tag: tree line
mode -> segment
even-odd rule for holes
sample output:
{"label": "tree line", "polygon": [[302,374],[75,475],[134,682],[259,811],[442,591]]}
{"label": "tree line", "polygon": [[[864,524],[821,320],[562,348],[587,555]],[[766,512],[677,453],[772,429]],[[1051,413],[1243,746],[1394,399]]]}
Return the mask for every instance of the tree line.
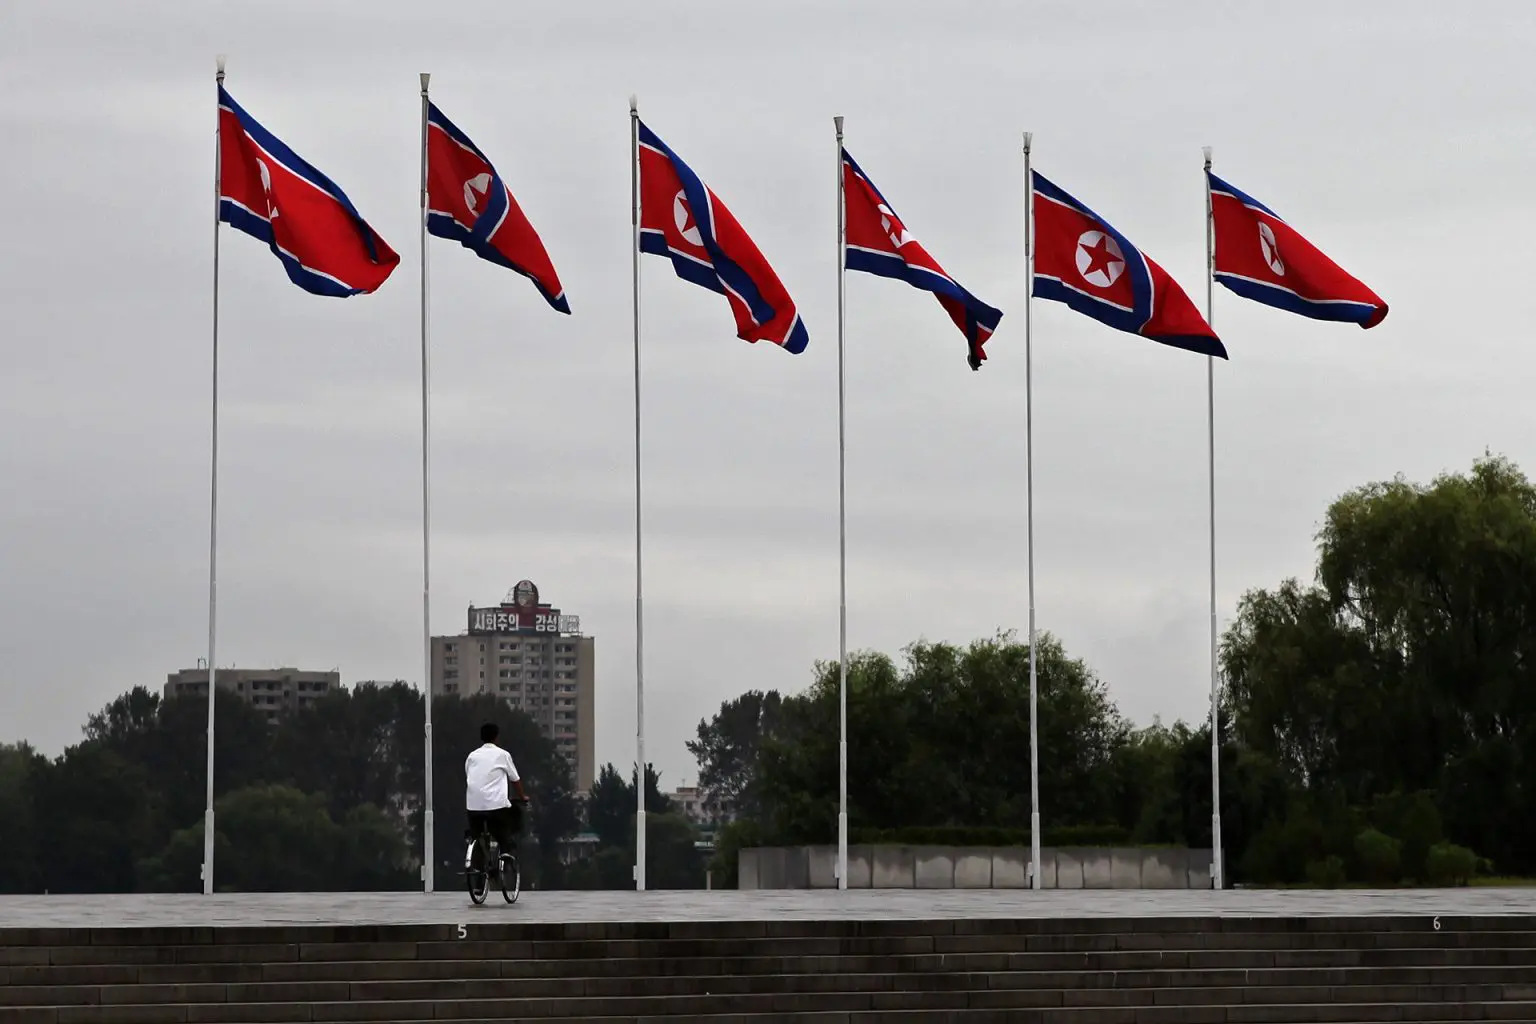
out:
{"label": "tree line", "polygon": [[[1366,485],[1333,502],[1321,523],[1315,578],[1247,592],[1221,642],[1220,747],[1223,835],[1229,879],[1252,884],[1457,883],[1485,873],[1536,874],[1536,489],[1509,460],[1489,457],[1423,485],[1399,479]],[[216,693],[216,887],[235,890],[412,889],[419,886],[424,705],[420,692],[398,682],[337,691],[272,724],[232,694]],[[849,662],[849,811],[854,842],[1029,843],[1028,648],[1007,632],[963,646],[917,641],[898,658],[860,651]],[[122,695],[86,721],[83,740],[51,759],[22,743],[0,746],[0,892],[199,891],[203,840],[206,699],[162,697],[141,687]],[[1207,722],[1133,726],[1115,706],[1109,686],[1052,634],[1038,636],[1040,793],[1045,845],[1210,845],[1210,734]],[[733,884],[736,852],[745,845],[834,842],[837,816],[838,665],[821,662],[804,692],[747,691],[700,724],[690,747],[716,817],[736,819],[715,835],[715,885]],[[462,763],[484,720],[497,720],[533,798],[521,857],[529,886],[632,888],[637,774],[606,765],[589,795],[574,793],[570,767],[532,720],[492,695],[433,699],[437,887],[455,886],[463,837]],[[706,865],[697,830],[669,803],[650,764],[645,767],[649,888],[702,887]]]}
{"label": "tree line", "polygon": [[[1457,883],[1480,871],[1530,875],[1536,865],[1536,488],[1506,459],[1488,457],[1424,486],[1398,479],[1357,488],[1330,505],[1318,535],[1316,579],[1247,592],[1221,642],[1220,749],[1223,842],[1230,879],[1251,884]],[[868,651],[851,656],[848,675],[850,829],[854,841],[1029,843],[1028,646],[1004,633],[963,646],[917,641],[898,660]],[[1048,632],[1037,640],[1040,793],[1045,845],[1168,844],[1208,849],[1211,842],[1211,740],[1208,722],[1134,727],[1118,710],[1105,683]],[[724,704],[688,744],[700,765],[699,785],[738,818],[718,839],[715,869],[728,882],[741,846],[835,842],[837,815],[838,665],[822,663],[810,688],[794,695],[752,691]]]}
{"label": "tree line", "polygon": [[[272,724],[232,693],[216,692],[215,797],[215,888],[242,891],[408,890],[419,888],[424,814],[424,703],[421,693],[404,682],[335,691]],[[56,758],[46,758],[25,743],[0,745],[0,892],[201,891],[206,745],[206,697],[169,698],[139,686],[112,701],[84,725],[84,738]],[[484,721],[497,721],[532,800],[521,848],[525,885],[546,887],[630,887],[633,873],[615,866],[632,863],[634,786],[608,765],[590,804],[600,836],[592,859],[568,842],[586,827],[584,808],[573,789],[571,768],[531,718],[491,695],[434,698],[434,830],[437,889],[459,885],[465,827],[463,763]],[[703,885],[704,866],[690,826],[671,813],[651,769],[648,774],[650,881],[654,887]]]}

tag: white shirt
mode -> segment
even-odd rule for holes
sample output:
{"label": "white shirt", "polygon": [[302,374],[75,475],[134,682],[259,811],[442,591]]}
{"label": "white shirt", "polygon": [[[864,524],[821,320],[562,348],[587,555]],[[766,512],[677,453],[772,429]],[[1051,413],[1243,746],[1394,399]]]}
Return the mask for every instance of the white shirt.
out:
{"label": "white shirt", "polygon": [[493,743],[487,743],[471,752],[465,763],[466,787],[466,810],[471,811],[490,811],[511,806],[508,789],[509,783],[518,781],[520,777],[508,752]]}

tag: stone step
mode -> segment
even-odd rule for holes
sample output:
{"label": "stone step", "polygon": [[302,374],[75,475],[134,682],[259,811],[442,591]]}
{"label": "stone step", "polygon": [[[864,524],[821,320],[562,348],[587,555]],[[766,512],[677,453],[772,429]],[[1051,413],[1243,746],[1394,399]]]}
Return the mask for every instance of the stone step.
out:
{"label": "stone step", "polygon": [[[462,925],[490,938],[533,941],[669,938],[696,939],[956,935],[1153,934],[1165,937],[1180,934],[1303,934],[1319,932],[1367,932],[1377,934],[1480,931],[1531,931],[1528,915],[1375,917],[1223,917],[923,919],[869,920],[852,919],[723,921],[521,923],[515,919],[521,908],[466,908]],[[388,941],[422,942],[450,940],[457,935],[458,924],[412,925],[287,925],[250,927],[44,928],[0,928],[0,946],[116,944],[161,945],[284,943],[288,944]]]}
{"label": "stone step", "polygon": [[[564,1024],[777,1024],[976,1024],[1160,1024],[1226,1024],[1228,1020],[1259,1024],[1285,1024],[1291,1017],[1243,1017],[1250,1007],[1233,1008],[1239,1016],[1228,1018],[1222,1008],[1212,1007],[1187,1017],[1158,1010],[1106,1016],[1100,1011],[1059,1010],[1041,1011],[1018,1010],[1012,1011],[981,1010],[836,1012],[635,1016],[563,1018]],[[1344,1017],[1316,1016],[1304,1019],[1340,1024],[1361,1024],[1365,1022],[1413,1020],[1417,1024],[1452,1024],[1472,1020],[1536,1021],[1536,1003],[1514,1008],[1511,1015],[1483,1015],[1481,1009],[1474,1008],[1465,1016],[1438,1015],[1426,1018],[1382,1015],[1378,1008],[1350,1009]],[[505,1024],[504,1020],[493,1018],[459,1018],[455,1024]],[[431,1024],[428,1020],[403,1020],[396,1024]],[[1287,1013],[1295,1013],[1294,1008],[1282,1008]]]}
{"label": "stone step", "polygon": [[[1345,988],[1145,989],[1054,990],[1004,989],[964,992],[875,992],[773,993],[611,997],[477,998],[442,990],[429,998],[242,1003],[181,1001],[160,1004],[63,1006],[44,1009],[54,1024],[155,1024],[159,1022],[352,1021],[395,1021],[407,1019],[546,1019],[621,1015],[657,1016],[744,1013],[858,1012],[999,1010],[1013,1012],[1075,1011],[1100,1014],[1103,1020],[1315,1021],[1433,1019],[1479,1010],[1471,1019],[1487,1019],[1487,1011],[1511,1005],[1536,1006],[1536,1001],[1520,1001],[1520,995],[1531,996],[1530,986],[1363,986]],[[49,1020],[35,1012],[17,1020]],[[9,1010],[0,1012],[0,1021],[8,1022]]]}
{"label": "stone step", "polygon": [[485,1020],[637,1021],[670,1020],[768,1022],[1009,1021],[1061,1024],[1244,1024],[1371,1021],[1536,1020],[1536,927],[1529,918],[1428,919],[1207,919],[1032,921],[816,921],[550,925],[476,920],[465,925],[29,930],[0,932],[0,1024],[110,1024]]}
{"label": "stone step", "polygon": [[822,975],[845,973],[888,973],[915,974],[1036,971],[1077,973],[1150,971],[1167,972],[1494,967],[1536,969],[1536,950],[1499,948],[1410,949],[1066,953],[996,953],[871,955],[620,958],[576,961],[509,959],[337,961],[224,962],[180,964],[18,966],[5,969],[7,986],[35,985],[230,984],[343,981],[408,981],[453,978],[498,978],[555,979],[575,977],[626,978],[695,976]]}
{"label": "stone step", "polygon": [[1319,951],[1495,948],[1536,950],[1536,931],[1381,933],[1359,932],[1265,933],[1226,932],[1167,936],[1136,933],[1113,935],[910,935],[906,936],[692,939],[548,940],[383,941],[348,943],[218,943],[170,945],[56,945],[0,946],[0,967],[77,964],[135,964],[487,959],[601,960],[648,957],[886,955],[989,953],[1156,951],[1178,953],[1201,951]]}
{"label": "stone step", "polygon": [[621,978],[454,978],[400,981],[334,981],[221,984],[44,985],[0,987],[0,1006],[129,1005],[163,1003],[246,1003],[525,998],[588,998],[827,992],[952,992],[1023,991],[1052,994],[1062,1006],[1082,1002],[1109,1005],[1122,1001],[1121,992],[1166,993],[1154,1002],[1253,1002],[1242,993],[1296,991],[1311,993],[1362,989],[1501,988],[1500,999],[1536,997],[1536,971],[1529,968],[1193,972],[1120,972],[1097,974],[1027,972],[912,974],[903,973],[692,976]]}

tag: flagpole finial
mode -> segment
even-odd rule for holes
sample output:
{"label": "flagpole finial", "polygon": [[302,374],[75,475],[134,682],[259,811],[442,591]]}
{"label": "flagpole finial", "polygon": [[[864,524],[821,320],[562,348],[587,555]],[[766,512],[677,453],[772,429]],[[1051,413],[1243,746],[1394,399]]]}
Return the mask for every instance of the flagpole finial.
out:
{"label": "flagpole finial", "polygon": [[1211,146],[1206,146],[1202,148],[1204,160],[1204,166],[1206,170],[1210,170],[1212,163],[1212,154],[1213,150]]}
{"label": "flagpole finial", "polygon": [[216,77],[222,80],[225,74],[226,59],[226,55],[219,53],[216,57]]}
{"label": "flagpole finial", "polygon": [[1023,134],[1023,148],[1025,153],[1029,153],[1031,149],[1033,133],[1030,131],[1025,131]]}
{"label": "flagpole finial", "polygon": [[638,104],[637,97],[634,93],[629,96],[629,108],[632,115],[636,114],[638,110]]}
{"label": "flagpole finial", "polygon": [[840,137],[843,133],[844,127],[844,117],[841,115],[835,115],[833,118],[836,132]]}
{"label": "flagpole finial", "polygon": [[421,91],[424,95],[428,92],[428,88],[431,75],[432,74],[423,72],[419,74]]}

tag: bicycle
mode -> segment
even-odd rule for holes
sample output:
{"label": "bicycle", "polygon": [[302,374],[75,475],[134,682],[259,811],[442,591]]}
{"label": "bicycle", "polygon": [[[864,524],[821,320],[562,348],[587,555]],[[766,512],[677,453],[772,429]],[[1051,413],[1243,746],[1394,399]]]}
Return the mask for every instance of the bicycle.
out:
{"label": "bicycle", "polygon": [[474,905],[482,905],[487,899],[492,881],[498,884],[506,903],[514,904],[520,895],[520,868],[514,851],[501,851],[486,822],[482,821],[476,834],[469,837],[465,857],[465,876],[469,896]]}

